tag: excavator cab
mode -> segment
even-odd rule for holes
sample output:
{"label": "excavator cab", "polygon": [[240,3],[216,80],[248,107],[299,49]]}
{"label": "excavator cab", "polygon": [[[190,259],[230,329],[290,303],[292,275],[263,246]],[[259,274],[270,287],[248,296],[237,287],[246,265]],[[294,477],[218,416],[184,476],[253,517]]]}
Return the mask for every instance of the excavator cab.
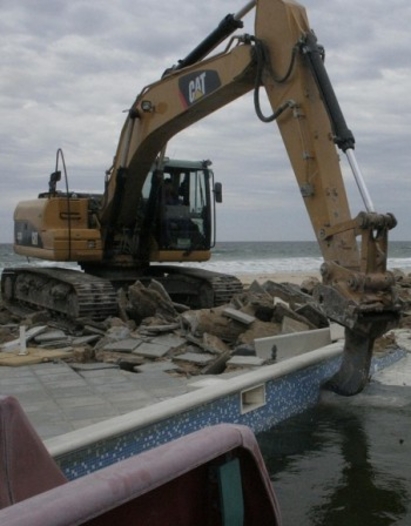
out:
{"label": "excavator cab", "polygon": [[221,200],[221,183],[214,184],[214,172],[210,169],[211,161],[205,161],[196,162],[172,160],[167,160],[160,170],[154,168],[147,178],[142,190],[142,203],[145,208],[144,215],[149,220],[152,239],[150,261],[170,261],[185,260],[192,255],[196,261],[209,259],[209,250],[215,245],[215,203]]}

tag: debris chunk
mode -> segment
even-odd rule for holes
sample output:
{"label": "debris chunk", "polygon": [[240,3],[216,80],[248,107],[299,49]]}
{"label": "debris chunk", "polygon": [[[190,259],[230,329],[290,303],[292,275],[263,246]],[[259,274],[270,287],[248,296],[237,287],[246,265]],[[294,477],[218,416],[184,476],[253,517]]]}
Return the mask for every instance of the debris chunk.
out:
{"label": "debris chunk", "polygon": [[238,310],[228,307],[223,310],[223,315],[224,315],[241,323],[248,326],[249,325],[255,321],[255,317],[249,315]]}

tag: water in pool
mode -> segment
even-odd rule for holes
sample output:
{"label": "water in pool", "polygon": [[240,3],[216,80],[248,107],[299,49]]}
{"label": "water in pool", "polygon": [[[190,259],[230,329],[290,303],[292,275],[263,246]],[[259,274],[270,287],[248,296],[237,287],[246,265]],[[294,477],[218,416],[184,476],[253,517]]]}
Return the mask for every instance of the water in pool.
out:
{"label": "water in pool", "polygon": [[281,507],[284,525],[325,526],[360,526],[411,525],[411,386],[393,386],[371,383],[363,393],[355,397],[345,398],[328,393],[323,394],[318,406],[284,422],[273,429],[257,436]]}

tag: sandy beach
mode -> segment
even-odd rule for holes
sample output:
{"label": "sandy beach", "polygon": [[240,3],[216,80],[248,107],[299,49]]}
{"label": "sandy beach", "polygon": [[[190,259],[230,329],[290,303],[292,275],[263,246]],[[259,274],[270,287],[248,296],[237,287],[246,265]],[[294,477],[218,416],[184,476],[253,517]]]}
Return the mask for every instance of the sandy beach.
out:
{"label": "sandy beach", "polygon": [[[312,277],[321,280],[321,276],[320,271],[312,271],[302,272],[295,271],[293,272],[257,273],[252,273],[236,274],[237,278],[246,286],[250,285],[255,279],[260,283],[270,280],[281,283],[286,282],[300,285],[304,280]],[[409,268],[398,268],[396,269],[387,269],[393,272],[394,270],[404,274],[406,277],[411,275]]]}
{"label": "sandy beach", "polygon": [[313,277],[320,279],[320,272],[311,271],[309,272],[297,272],[283,273],[285,272],[277,273],[250,273],[237,275],[237,276],[245,286],[249,285],[255,280],[261,283],[269,280],[281,283],[286,282],[295,284],[300,285],[305,279]]}

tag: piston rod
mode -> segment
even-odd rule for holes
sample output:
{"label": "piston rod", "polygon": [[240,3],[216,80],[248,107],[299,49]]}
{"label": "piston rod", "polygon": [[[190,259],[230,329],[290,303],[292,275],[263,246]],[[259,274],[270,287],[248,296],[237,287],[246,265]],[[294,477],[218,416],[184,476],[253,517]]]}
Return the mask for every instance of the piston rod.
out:
{"label": "piston rod", "polygon": [[256,0],[251,0],[241,9],[234,15],[234,19],[236,20],[240,20],[250,11],[256,6]]}
{"label": "piston rod", "polygon": [[356,182],[358,188],[362,198],[367,211],[370,212],[376,212],[371,198],[367,188],[359,166],[357,162],[355,154],[353,149],[347,149],[345,152]]}

